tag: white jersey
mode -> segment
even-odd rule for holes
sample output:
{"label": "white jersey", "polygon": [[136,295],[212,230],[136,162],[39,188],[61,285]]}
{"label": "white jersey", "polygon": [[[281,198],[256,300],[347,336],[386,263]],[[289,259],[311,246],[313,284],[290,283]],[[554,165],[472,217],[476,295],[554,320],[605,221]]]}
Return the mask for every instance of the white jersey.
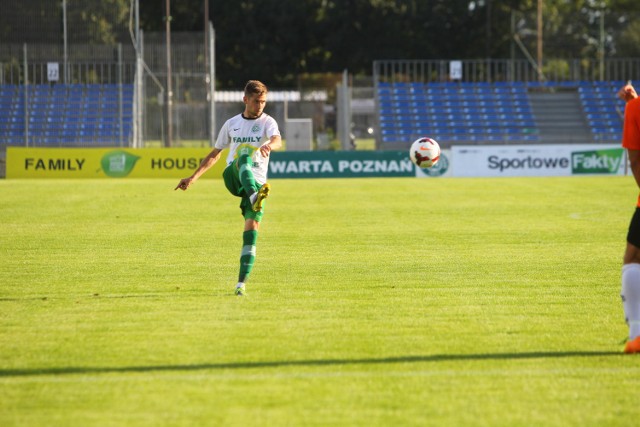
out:
{"label": "white jersey", "polygon": [[248,149],[252,154],[253,165],[252,170],[255,180],[261,185],[266,182],[269,161],[269,157],[263,157],[258,148],[269,141],[272,136],[280,134],[277,123],[272,117],[262,112],[261,116],[255,119],[248,119],[239,114],[231,118],[225,122],[220,131],[214,148],[222,149],[229,148],[229,153],[227,157],[227,165],[231,164],[235,158],[239,156],[239,150]]}

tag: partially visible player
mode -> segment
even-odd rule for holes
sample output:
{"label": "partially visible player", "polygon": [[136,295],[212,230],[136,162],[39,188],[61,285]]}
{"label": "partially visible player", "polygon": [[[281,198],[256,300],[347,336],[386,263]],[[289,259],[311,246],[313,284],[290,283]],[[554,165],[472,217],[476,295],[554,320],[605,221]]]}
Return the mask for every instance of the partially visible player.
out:
{"label": "partially visible player", "polygon": [[185,191],[203,174],[217,162],[223,149],[228,148],[227,165],[223,173],[223,179],[226,187],[231,194],[241,198],[240,209],[245,220],[238,282],[234,293],[239,296],[245,295],[245,283],[253,267],[256,255],[256,247],[259,225],[263,215],[265,201],[270,191],[270,185],[266,182],[268,169],[270,151],[281,148],[282,142],[277,122],[270,116],[263,112],[267,97],[267,87],[259,81],[251,80],[245,85],[243,101],[245,105],[244,112],[233,117],[225,122],[220,131],[214,149],[203,160],[193,175],[180,181],[176,188]]}
{"label": "partially visible player", "polygon": [[[624,353],[640,353],[640,195],[628,230],[626,250],[624,254],[621,281],[621,295],[626,322],[629,327],[629,337],[624,349]],[[638,187],[640,187],[640,99],[630,82],[618,91],[618,96],[626,102],[624,121],[622,146],[627,150],[631,170]]]}

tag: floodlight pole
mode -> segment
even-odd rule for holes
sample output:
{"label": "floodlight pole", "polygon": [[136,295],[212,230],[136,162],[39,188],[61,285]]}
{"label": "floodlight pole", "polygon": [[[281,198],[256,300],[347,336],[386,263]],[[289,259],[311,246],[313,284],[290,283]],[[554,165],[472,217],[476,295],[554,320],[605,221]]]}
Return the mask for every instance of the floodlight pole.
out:
{"label": "floodlight pole", "polygon": [[543,72],[543,34],[543,17],[542,13],[543,7],[543,0],[538,0],[537,3],[537,53],[538,75],[539,81],[544,81]]}
{"label": "floodlight pole", "polygon": [[216,75],[215,60],[215,31],[211,22],[208,23],[209,31],[209,67],[210,73],[209,77],[210,109],[210,126],[209,137],[211,146],[215,145],[216,135],[216,123],[215,84]]}
{"label": "floodlight pole", "polygon": [[166,147],[172,147],[172,141],[173,127],[172,118],[172,100],[173,96],[172,87],[172,77],[171,54],[171,27],[170,0],[166,0],[166,15],[165,19],[166,39],[166,59],[167,63],[166,98],[166,118],[167,128],[165,144]]}
{"label": "floodlight pole", "polygon": [[[209,83],[210,76],[209,63],[209,32],[208,34],[209,28],[208,16],[209,14],[209,0],[204,0],[204,8],[203,12],[204,18],[203,26],[204,36],[204,58],[205,76],[204,80],[206,97],[205,98],[207,107],[206,108],[207,113],[209,112],[210,108],[209,104],[211,95]],[[212,124],[208,123],[208,127]],[[205,129],[207,129],[205,125]]]}
{"label": "floodlight pole", "polygon": [[23,66],[24,74],[23,78],[24,90],[23,89],[24,97],[24,103],[25,107],[24,109],[25,141],[25,147],[29,146],[29,95],[29,79],[28,66],[27,49],[27,45],[25,42],[23,45]]}
{"label": "floodlight pole", "polygon": [[491,7],[491,0],[487,0],[485,4],[486,4],[486,31],[485,50],[487,71],[486,75],[489,83],[494,79],[491,72],[491,38],[492,34],[491,29],[491,16],[492,12]]}
{"label": "floodlight pole", "polygon": [[604,68],[605,46],[605,40],[604,25],[606,5],[602,1],[601,6],[599,24],[599,43],[598,47],[599,69],[599,80],[602,81],[604,80]]}
{"label": "floodlight pole", "polygon": [[68,73],[68,45],[67,22],[67,11],[66,0],[62,0],[63,18],[63,62],[64,60],[63,69],[63,74],[64,74],[63,78],[64,84],[69,84]]}
{"label": "floodlight pole", "polygon": [[342,84],[338,86],[338,98],[337,105],[338,109],[337,114],[337,121],[338,135],[341,142],[341,146],[343,150],[352,150],[353,146],[351,142],[351,109],[350,104],[351,92],[349,86],[348,70],[344,69],[342,76]]}
{"label": "floodlight pole", "polygon": [[213,94],[212,85],[212,68],[211,64],[212,60],[212,44],[211,39],[212,27],[209,20],[209,0],[204,0],[204,29],[205,79],[206,102],[208,117],[205,125],[209,147],[214,145],[215,120],[212,119],[213,115],[213,109],[212,100]]}
{"label": "floodlight pole", "polygon": [[140,28],[139,15],[139,0],[135,0],[135,32],[136,54],[136,81],[134,86],[135,90],[135,119],[133,146],[136,148],[142,148],[144,139],[143,128],[143,87],[144,81],[143,72],[143,50],[144,46],[143,39],[143,33]]}

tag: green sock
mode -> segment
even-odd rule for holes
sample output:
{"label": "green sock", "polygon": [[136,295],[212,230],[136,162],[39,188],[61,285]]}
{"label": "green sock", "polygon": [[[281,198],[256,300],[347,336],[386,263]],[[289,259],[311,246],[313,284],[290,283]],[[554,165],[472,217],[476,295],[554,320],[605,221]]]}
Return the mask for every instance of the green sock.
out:
{"label": "green sock", "polygon": [[239,282],[245,282],[247,279],[253,267],[256,255],[256,246],[258,231],[256,230],[243,231],[243,246],[240,259],[240,265]]}
{"label": "green sock", "polygon": [[239,177],[242,186],[249,197],[258,190],[258,186],[256,182],[251,168],[253,163],[250,155],[246,154],[241,154],[238,159]]}

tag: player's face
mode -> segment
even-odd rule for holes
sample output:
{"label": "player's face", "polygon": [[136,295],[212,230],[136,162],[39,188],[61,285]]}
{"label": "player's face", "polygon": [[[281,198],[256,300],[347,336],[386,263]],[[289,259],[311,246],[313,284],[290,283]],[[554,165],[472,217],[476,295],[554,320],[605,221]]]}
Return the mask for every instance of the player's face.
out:
{"label": "player's face", "polygon": [[245,104],[245,116],[247,117],[254,118],[259,117],[262,113],[266,104],[266,94],[254,94],[248,97],[246,95],[243,99]]}

